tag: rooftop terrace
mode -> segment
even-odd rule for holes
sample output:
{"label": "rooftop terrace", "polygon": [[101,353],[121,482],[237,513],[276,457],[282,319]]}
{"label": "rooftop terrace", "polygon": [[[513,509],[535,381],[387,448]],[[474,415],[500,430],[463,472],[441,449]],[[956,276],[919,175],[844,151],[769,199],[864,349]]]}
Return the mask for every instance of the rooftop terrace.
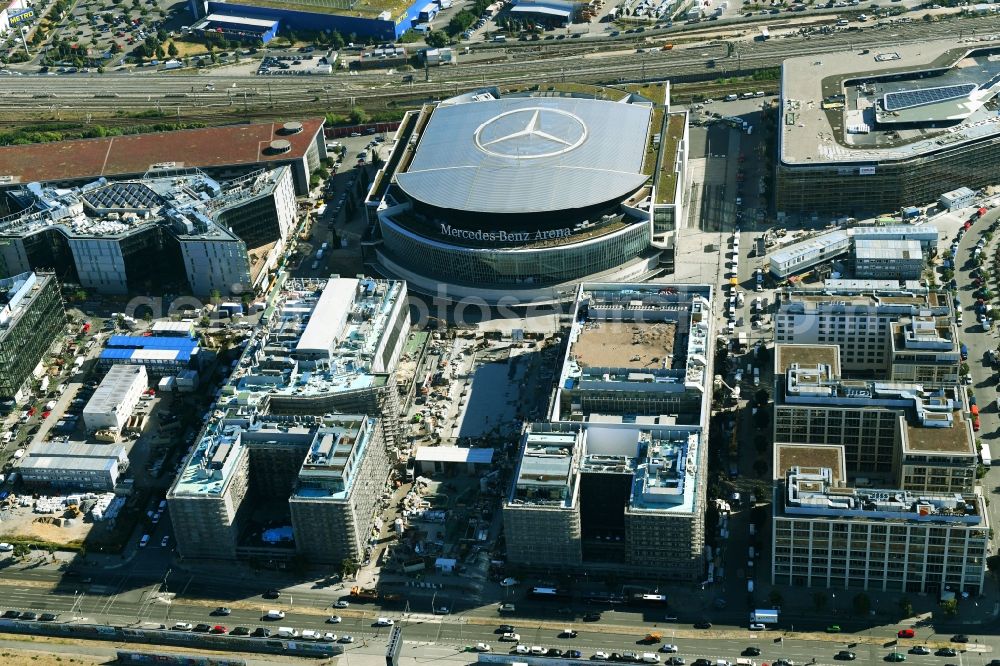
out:
{"label": "rooftop terrace", "polygon": [[[870,53],[856,50],[790,58],[782,66],[782,119],[780,137],[780,158],[784,164],[816,164],[895,160],[911,158],[1000,133],[1000,118],[984,104],[997,93],[1000,62],[994,58],[996,43],[979,48],[958,47],[954,39],[910,44],[894,44]],[[951,86],[964,84],[966,92],[961,96],[938,100],[945,92],[958,94]],[[890,107],[901,100],[906,108],[883,109],[888,94]],[[942,93],[928,92],[938,87]]]}
{"label": "rooftop terrace", "polygon": [[829,468],[796,468],[789,469],[785,479],[785,494],[782,508],[785,514],[807,516],[812,515],[851,519],[907,521],[964,524],[969,526],[986,525],[984,505],[980,496],[949,493],[914,492],[895,489],[870,489],[848,488],[835,485]]}
{"label": "rooftop terrace", "polygon": [[241,400],[254,402],[270,394],[306,397],[383,385],[395,359],[394,354],[406,333],[405,284],[398,281],[386,281],[367,278],[332,278],[328,280],[289,280],[275,303],[275,309],[264,329],[250,341],[230,380],[230,391],[239,395]]}

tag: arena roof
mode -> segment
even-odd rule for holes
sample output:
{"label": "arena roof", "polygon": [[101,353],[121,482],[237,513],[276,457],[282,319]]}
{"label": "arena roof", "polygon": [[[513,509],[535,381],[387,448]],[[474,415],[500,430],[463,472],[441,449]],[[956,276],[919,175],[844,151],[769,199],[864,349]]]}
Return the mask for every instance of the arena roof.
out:
{"label": "arena roof", "polygon": [[[85,139],[0,147],[0,176],[13,176],[12,182],[52,181],[143,174],[154,164],[168,164],[177,168],[193,167],[204,168],[272,162],[285,163],[304,156],[324,122],[321,117],[302,121],[303,131],[293,134],[282,134],[282,123],[247,124],[91,139]],[[286,139],[291,145],[290,151],[271,155],[267,149],[274,138]]]}
{"label": "arena roof", "polygon": [[543,98],[531,97],[481,101],[436,107],[422,135],[410,168],[396,176],[399,187],[414,199],[440,208],[487,213],[516,214],[581,208],[628,196],[649,178],[641,172],[652,110],[649,106],[578,98]]}

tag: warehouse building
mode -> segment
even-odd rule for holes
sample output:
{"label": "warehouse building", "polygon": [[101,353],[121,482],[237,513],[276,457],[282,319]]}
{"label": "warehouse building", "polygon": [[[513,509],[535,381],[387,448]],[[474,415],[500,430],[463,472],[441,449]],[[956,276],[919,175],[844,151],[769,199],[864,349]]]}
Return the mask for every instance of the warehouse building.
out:
{"label": "warehouse building", "polygon": [[129,461],[125,448],[117,444],[87,444],[80,442],[41,442],[32,445],[25,456],[18,462],[16,469],[21,475],[22,482],[30,489],[42,492],[74,492],[79,491],[102,492],[113,491],[128,467]]}
{"label": "warehouse building", "polygon": [[533,423],[525,429],[511,491],[503,506],[508,564],[538,573],[627,571],[630,576],[653,579],[695,581],[703,579],[705,484],[712,359],[711,290],[709,286],[617,283],[584,283],[579,288],[566,352],[549,423]]}
{"label": "warehouse building", "polygon": [[936,595],[947,591],[978,596],[986,583],[986,560],[990,551],[990,527],[985,501],[979,492],[941,492],[899,490],[897,485],[877,488],[854,487],[846,481],[843,458],[837,447],[776,446],[774,508],[772,527],[772,583],[776,585],[809,586],[834,590],[857,589]]}
{"label": "warehouse building", "polygon": [[110,430],[116,433],[120,432],[148,387],[148,376],[144,365],[115,364],[111,367],[83,409],[82,415],[86,429],[90,432],[101,430]]}
{"label": "warehouse building", "polygon": [[105,294],[123,294],[140,289],[187,288],[196,296],[243,294],[261,287],[276,264],[295,225],[296,209],[291,173],[285,166],[271,171],[260,171],[223,185],[196,171],[147,177],[136,181],[107,182],[103,179],[69,191],[33,184],[8,192],[8,200],[19,212],[0,220],[0,270],[19,272],[38,266],[53,266],[62,279]]}
{"label": "warehouse building", "polygon": [[1000,124],[996,123],[995,98],[1000,89],[1000,63],[997,46],[956,48],[954,39],[905,44],[895,43],[861,58],[855,50],[825,54],[819,71],[813,55],[790,58],[782,64],[775,197],[779,217],[788,214],[825,214],[857,217],[937,201],[942,194],[960,187],[979,188],[994,184],[1000,161]]}
{"label": "warehouse building", "polygon": [[7,410],[26,398],[30,392],[35,371],[56,338],[63,330],[67,320],[57,278],[49,273],[23,272],[12,277],[0,279],[0,407]]}
{"label": "warehouse building", "polygon": [[[886,290],[875,289],[855,281],[839,287],[829,283],[820,288],[810,289],[797,288],[775,291],[774,340],[780,344],[836,344],[840,349],[840,359],[845,376],[891,377],[892,345],[891,327],[893,323],[920,316],[927,316],[950,321],[954,317],[951,299],[947,294],[929,291],[926,287],[912,285]],[[957,340],[953,333],[950,339]]]}
{"label": "warehouse building", "polygon": [[840,376],[839,349],[833,345],[778,345],[775,349],[775,377],[773,442],[780,443],[841,446],[847,473],[898,485],[907,491],[944,493],[972,493],[976,484],[977,450],[966,392],[961,385],[934,389],[901,381],[847,380]]}

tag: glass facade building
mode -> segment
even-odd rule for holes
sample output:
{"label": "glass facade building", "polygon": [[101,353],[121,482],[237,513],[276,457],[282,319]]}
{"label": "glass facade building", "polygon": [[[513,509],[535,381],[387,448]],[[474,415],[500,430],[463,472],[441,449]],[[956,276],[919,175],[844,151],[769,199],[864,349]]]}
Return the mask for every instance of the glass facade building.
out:
{"label": "glass facade building", "polygon": [[6,279],[0,280],[0,367],[0,401],[19,400],[32,373],[66,323],[66,315],[57,280],[53,274],[26,273]]}

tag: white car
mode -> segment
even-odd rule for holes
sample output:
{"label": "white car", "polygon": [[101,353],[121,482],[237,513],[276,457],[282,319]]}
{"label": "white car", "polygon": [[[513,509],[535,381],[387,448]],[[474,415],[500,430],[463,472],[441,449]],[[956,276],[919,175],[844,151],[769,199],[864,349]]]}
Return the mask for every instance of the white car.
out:
{"label": "white car", "polygon": [[592,658],[595,660],[607,661],[610,657],[608,653],[602,651],[598,651],[594,653]]}
{"label": "white car", "polygon": [[751,623],[749,629],[752,631],[762,631],[766,629],[765,625],[760,623]]}
{"label": "white car", "polygon": [[512,587],[518,585],[518,580],[509,577],[504,579],[500,582],[501,587]]}
{"label": "white car", "polygon": [[491,646],[486,643],[480,642],[476,644],[475,649],[478,652],[491,652]]}
{"label": "white car", "polygon": [[678,652],[678,647],[673,644],[665,644],[661,646],[660,651],[667,653],[674,653]]}
{"label": "white car", "polygon": [[328,617],[326,621],[326,623],[333,624],[337,624],[342,622],[342,620],[341,616],[337,615],[333,615],[329,617]]}
{"label": "white car", "polygon": [[376,621],[376,626],[383,627],[394,626],[394,620],[390,618],[383,617],[379,617]]}
{"label": "white car", "polygon": [[326,632],[322,634],[320,640],[327,642],[333,642],[337,641],[338,637],[337,635],[331,632]]}
{"label": "white car", "polygon": [[500,640],[506,642],[520,642],[520,635],[517,633],[508,632],[501,635]]}
{"label": "white car", "polygon": [[531,651],[530,646],[518,644],[520,645],[515,646],[515,653],[520,654],[529,654]]}
{"label": "white car", "polygon": [[178,622],[173,625],[173,630],[185,631],[189,631],[193,629],[193,625],[190,623],[182,622]]}
{"label": "white car", "polygon": [[338,600],[334,605],[335,608],[342,609],[348,608],[350,605],[348,601],[342,600]]}
{"label": "white car", "polygon": [[4,542],[0,543],[0,552],[11,552],[15,549],[14,548],[10,543],[9,543]]}

